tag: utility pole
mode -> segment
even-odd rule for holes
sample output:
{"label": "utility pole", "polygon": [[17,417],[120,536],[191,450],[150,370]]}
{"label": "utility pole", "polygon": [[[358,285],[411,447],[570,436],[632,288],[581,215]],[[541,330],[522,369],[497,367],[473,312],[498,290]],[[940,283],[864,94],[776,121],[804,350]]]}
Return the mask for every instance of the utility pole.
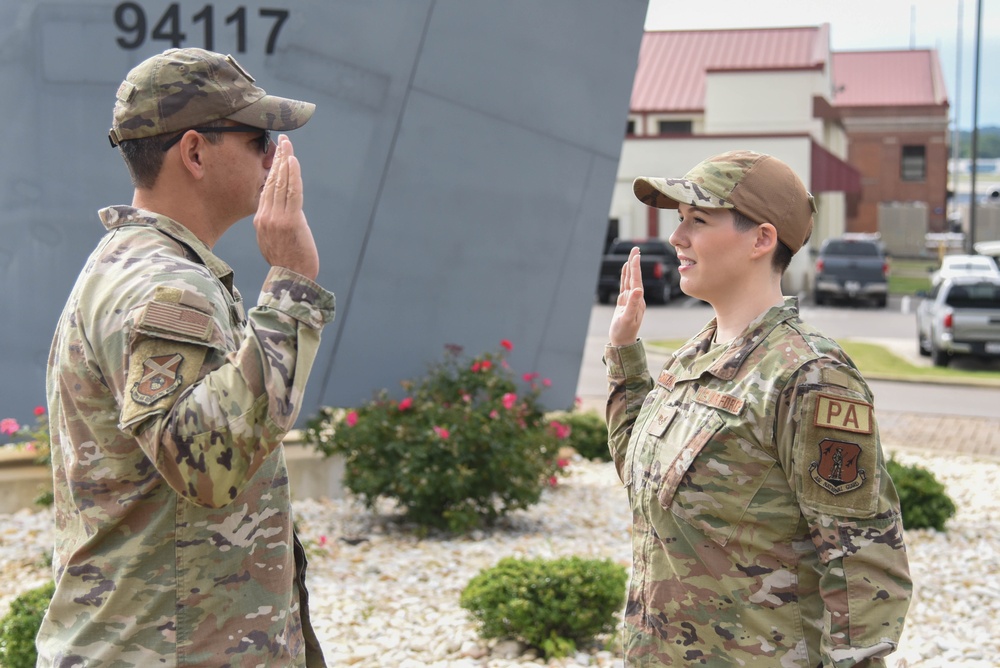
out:
{"label": "utility pole", "polygon": [[[956,61],[954,111],[954,123],[952,145],[951,184],[952,182],[951,214],[961,211],[958,202],[958,183],[961,137],[960,120],[961,85],[962,69],[961,64],[962,54],[963,0],[958,0],[958,11],[956,45]],[[947,232],[952,232],[950,215]]]}
{"label": "utility pole", "polygon": [[972,254],[976,238],[976,219],[977,201],[976,186],[978,166],[978,118],[980,78],[979,73],[980,59],[982,0],[977,0],[977,5],[973,93],[973,121],[971,151],[972,164],[969,233],[967,251]]}

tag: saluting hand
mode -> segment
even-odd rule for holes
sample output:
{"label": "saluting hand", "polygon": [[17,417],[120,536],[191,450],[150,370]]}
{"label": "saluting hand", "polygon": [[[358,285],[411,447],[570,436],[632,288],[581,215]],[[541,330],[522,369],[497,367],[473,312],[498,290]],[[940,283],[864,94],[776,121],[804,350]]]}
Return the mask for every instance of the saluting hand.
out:
{"label": "saluting hand", "polygon": [[628,259],[622,267],[619,293],[615,310],[610,326],[609,333],[610,343],[617,346],[633,344],[637,339],[639,331],[646,308],[644,297],[640,263],[641,261],[639,247],[632,247]]}
{"label": "saluting hand", "polygon": [[276,152],[262,192],[254,222],[259,247],[266,261],[272,266],[281,266],[296,272],[312,280],[316,279],[319,269],[319,257],[313,236],[303,211],[303,187],[300,163],[294,155],[292,144],[285,134],[278,137]]}

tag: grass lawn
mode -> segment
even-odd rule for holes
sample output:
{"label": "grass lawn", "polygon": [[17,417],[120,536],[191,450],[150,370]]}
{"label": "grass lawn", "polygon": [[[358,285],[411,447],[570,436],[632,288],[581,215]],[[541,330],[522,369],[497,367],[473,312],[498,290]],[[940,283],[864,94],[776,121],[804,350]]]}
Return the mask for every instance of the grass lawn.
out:
{"label": "grass lawn", "polygon": [[[955,369],[951,368],[917,366],[880,345],[845,339],[838,342],[852,359],[867,379],[893,380],[935,383],[957,383],[987,386],[1000,386],[1000,371]],[[681,346],[685,340],[678,339],[648,341],[650,347],[662,352],[669,353]]]}
{"label": "grass lawn", "polygon": [[918,291],[930,291],[930,272],[937,268],[939,264],[936,258],[916,259],[903,259],[893,258],[890,262],[890,271],[888,286],[890,294],[905,295],[915,295]]}

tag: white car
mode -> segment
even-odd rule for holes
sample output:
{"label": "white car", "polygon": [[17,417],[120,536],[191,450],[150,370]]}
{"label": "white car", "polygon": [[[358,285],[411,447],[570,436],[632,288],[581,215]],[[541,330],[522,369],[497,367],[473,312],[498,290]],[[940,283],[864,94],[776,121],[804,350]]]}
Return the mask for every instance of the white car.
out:
{"label": "white car", "polygon": [[1000,279],[1000,268],[992,258],[986,255],[944,255],[940,268],[931,274],[932,287],[938,285],[943,279],[958,276],[966,276],[982,278],[991,278]]}

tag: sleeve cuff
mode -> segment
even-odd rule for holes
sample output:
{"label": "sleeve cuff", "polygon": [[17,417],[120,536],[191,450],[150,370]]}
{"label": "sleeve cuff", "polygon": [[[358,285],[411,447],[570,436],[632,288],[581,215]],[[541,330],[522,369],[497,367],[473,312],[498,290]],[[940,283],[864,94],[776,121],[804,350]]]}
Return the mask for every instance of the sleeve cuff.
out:
{"label": "sleeve cuff", "polygon": [[258,299],[258,306],[272,308],[288,315],[317,330],[333,320],[335,311],[335,296],[308,278],[289,269],[275,266],[271,268],[265,280]]}
{"label": "sleeve cuff", "polygon": [[622,379],[643,374],[648,371],[648,367],[644,347],[640,339],[635,342],[624,346],[606,345],[604,353],[604,361],[607,368],[607,374],[609,378]]}

